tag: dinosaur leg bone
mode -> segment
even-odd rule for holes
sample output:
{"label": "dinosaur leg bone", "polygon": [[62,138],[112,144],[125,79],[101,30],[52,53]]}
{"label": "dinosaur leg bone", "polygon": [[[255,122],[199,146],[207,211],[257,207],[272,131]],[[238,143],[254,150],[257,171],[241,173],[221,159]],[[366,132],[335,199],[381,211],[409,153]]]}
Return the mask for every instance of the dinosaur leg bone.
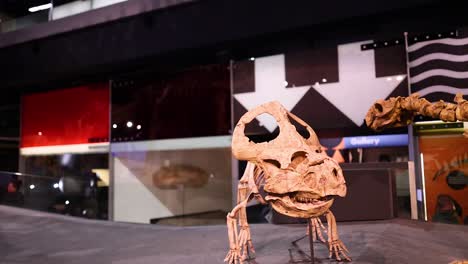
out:
{"label": "dinosaur leg bone", "polygon": [[237,231],[237,224],[235,218],[230,216],[232,212],[228,214],[227,219],[228,235],[229,239],[230,249],[224,260],[224,261],[229,263],[230,264],[235,264],[240,263],[240,251],[237,242],[238,238]]}
{"label": "dinosaur leg bone", "polygon": [[[256,254],[251,240],[251,234],[249,225],[247,219],[246,206],[240,208],[238,217],[240,229],[238,239],[238,245],[240,246],[240,250],[242,254],[241,257],[242,261],[250,258],[250,253]],[[246,188],[242,188],[238,190],[240,201],[245,200],[243,199],[248,199],[247,193],[248,189]]]}
{"label": "dinosaur leg bone", "polygon": [[[238,263],[249,258],[251,253],[255,253],[251,238],[250,228],[247,221],[246,206],[252,194],[258,193],[256,186],[251,184],[255,181],[253,181],[253,174],[255,165],[249,162],[243,176],[240,181],[238,187],[238,203],[234,208],[227,216],[227,223],[230,246],[230,249],[224,261],[230,263]],[[240,231],[238,233],[238,223],[240,227]]]}
{"label": "dinosaur leg bone", "polygon": [[329,254],[329,258],[331,258],[334,254],[338,262],[342,260],[340,256],[341,254],[344,259],[351,261],[351,258],[345,253],[349,253],[347,248],[339,238],[336,226],[336,221],[334,216],[331,211],[326,212],[326,216],[328,224],[328,240]]}
{"label": "dinosaur leg bone", "polygon": [[[309,221],[311,222],[312,228],[312,235],[313,241],[316,241],[318,236],[320,241],[325,243],[325,240],[322,234],[322,230],[323,228],[324,232],[327,232],[319,217],[313,217],[315,218],[310,218]],[[309,228],[307,228],[307,235],[309,235]]]}

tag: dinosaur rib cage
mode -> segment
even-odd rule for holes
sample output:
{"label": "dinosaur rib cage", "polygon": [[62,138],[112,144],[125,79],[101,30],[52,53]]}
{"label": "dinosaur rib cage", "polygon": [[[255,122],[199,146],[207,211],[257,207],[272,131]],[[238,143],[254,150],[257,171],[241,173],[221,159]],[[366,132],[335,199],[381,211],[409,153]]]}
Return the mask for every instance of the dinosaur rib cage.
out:
{"label": "dinosaur rib cage", "polygon": [[254,181],[256,185],[259,189],[261,189],[265,183],[265,174],[264,172],[259,166],[255,165],[254,172]]}

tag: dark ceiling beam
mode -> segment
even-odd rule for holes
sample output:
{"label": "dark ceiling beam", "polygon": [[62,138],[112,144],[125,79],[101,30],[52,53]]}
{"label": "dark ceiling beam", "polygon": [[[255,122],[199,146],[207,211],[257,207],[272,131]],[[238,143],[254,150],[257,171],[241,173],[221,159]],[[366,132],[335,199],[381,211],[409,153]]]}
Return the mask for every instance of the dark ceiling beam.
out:
{"label": "dark ceiling beam", "polygon": [[[4,33],[0,39],[0,48],[6,47],[22,43],[52,36],[101,24],[124,18],[129,17],[148,12],[170,7],[176,5],[196,1],[194,0],[173,0],[169,1],[151,0],[132,0],[115,4],[56,20],[30,26],[26,28],[11,32]],[[64,4],[62,2],[56,5]]]}
{"label": "dark ceiling beam", "polygon": [[[263,0],[204,0],[172,7],[51,36],[0,49],[0,73],[3,87],[13,88],[36,87],[69,80],[82,80],[93,77],[105,79],[112,75],[135,70],[142,67],[163,68],[173,65],[180,65],[189,61],[209,61],[217,57],[231,58],[251,54],[259,56],[290,40],[299,39],[313,42],[325,39],[338,42],[379,32],[384,35],[409,30],[435,30],[439,27],[452,27],[464,19],[463,8],[452,5],[463,1],[452,1],[450,6],[445,1],[431,0],[404,0],[382,1],[369,0],[313,1],[307,0],[290,2]],[[76,18],[96,13],[91,12],[75,16]]]}

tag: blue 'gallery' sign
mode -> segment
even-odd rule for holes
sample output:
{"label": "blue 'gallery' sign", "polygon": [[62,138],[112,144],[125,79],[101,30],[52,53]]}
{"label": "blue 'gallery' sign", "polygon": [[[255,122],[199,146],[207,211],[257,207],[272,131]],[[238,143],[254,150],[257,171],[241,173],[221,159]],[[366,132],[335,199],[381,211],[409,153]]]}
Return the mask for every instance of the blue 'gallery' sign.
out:
{"label": "blue 'gallery' sign", "polygon": [[396,134],[394,135],[385,135],[369,136],[347,137],[344,138],[344,144],[346,149],[351,148],[362,148],[383,147],[404,146],[408,145],[408,134]]}

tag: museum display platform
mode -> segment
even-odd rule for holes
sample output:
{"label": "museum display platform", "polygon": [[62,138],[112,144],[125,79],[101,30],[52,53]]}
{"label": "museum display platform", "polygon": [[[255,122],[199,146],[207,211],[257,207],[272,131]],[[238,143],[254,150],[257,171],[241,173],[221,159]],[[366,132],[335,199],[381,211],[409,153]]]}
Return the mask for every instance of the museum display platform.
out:
{"label": "museum display platform", "polygon": [[[222,263],[228,248],[227,229],[225,225],[183,227],[120,223],[82,219],[27,210],[4,206],[0,206],[0,263],[10,264],[27,263],[41,264],[70,263],[110,263],[117,264],[130,263],[134,264],[153,263]],[[343,241],[348,248],[354,263],[449,263],[455,260],[468,259],[468,226],[429,223],[400,219],[393,220],[356,222],[338,222],[338,229]],[[252,224],[252,237],[257,253],[257,258],[249,263],[263,264],[288,263],[305,259],[308,249],[307,239],[301,240],[296,248],[291,242],[303,236],[306,230],[305,225],[286,225]],[[337,263],[329,258],[324,244],[315,243],[316,263]]]}

